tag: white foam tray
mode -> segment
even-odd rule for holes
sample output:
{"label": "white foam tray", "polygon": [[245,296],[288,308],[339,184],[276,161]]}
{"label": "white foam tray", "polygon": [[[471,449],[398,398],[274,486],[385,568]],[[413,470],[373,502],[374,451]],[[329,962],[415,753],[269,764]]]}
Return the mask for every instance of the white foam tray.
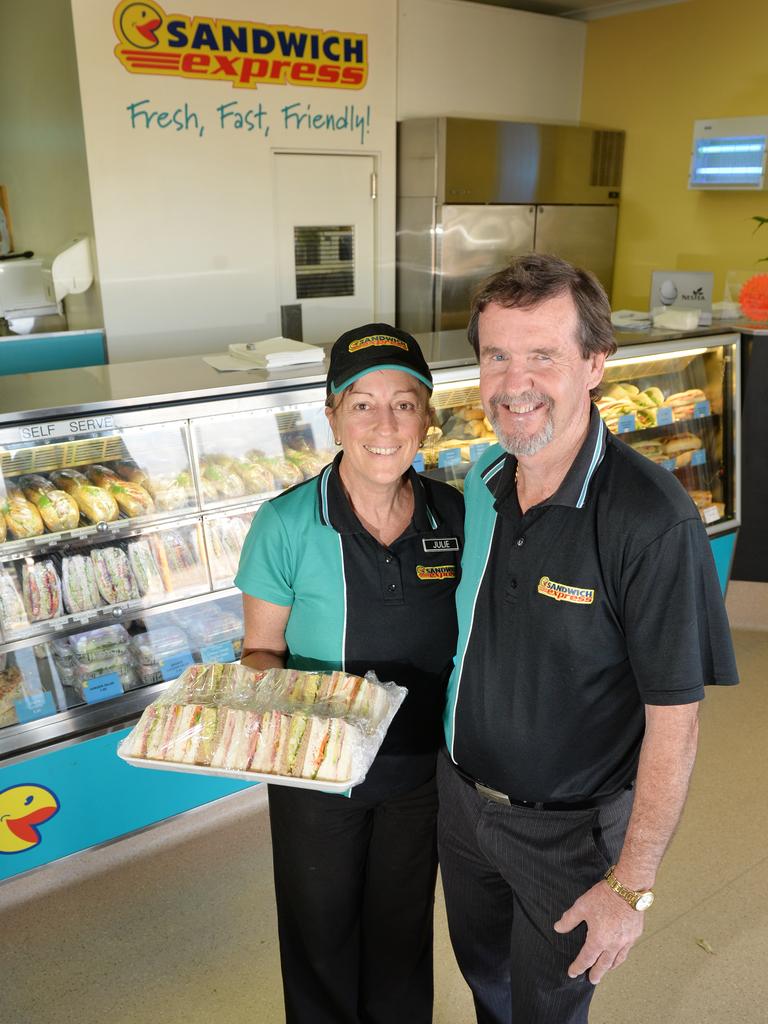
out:
{"label": "white foam tray", "polygon": [[135,767],[221,777],[256,782],[256,781],[330,793],[345,793],[354,785],[358,785],[361,780],[349,780],[338,782],[305,779],[283,775],[234,770],[223,768],[141,758],[137,758],[124,755],[118,751],[118,756],[127,763]]}

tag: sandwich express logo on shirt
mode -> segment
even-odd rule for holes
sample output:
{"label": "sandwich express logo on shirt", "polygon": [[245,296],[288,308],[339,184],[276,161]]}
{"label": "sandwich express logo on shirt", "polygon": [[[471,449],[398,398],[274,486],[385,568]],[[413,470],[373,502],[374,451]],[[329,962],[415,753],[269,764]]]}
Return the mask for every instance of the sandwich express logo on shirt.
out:
{"label": "sandwich express logo on shirt", "polygon": [[548,576],[541,576],[538,585],[538,593],[556,600],[580,604],[592,604],[594,599],[594,590],[576,587],[553,581]]}
{"label": "sandwich express logo on shirt", "polygon": [[429,566],[421,565],[416,565],[416,572],[418,580],[431,580],[456,579],[456,567],[452,565]]}
{"label": "sandwich express logo on shirt", "polygon": [[158,4],[123,0],[114,11],[113,24],[119,41],[114,53],[126,71],[135,74],[168,75],[186,78],[228,81],[236,88],[257,88],[260,84],[309,86],[360,90],[365,86],[368,74],[367,35],[334,31],[165,13]]}

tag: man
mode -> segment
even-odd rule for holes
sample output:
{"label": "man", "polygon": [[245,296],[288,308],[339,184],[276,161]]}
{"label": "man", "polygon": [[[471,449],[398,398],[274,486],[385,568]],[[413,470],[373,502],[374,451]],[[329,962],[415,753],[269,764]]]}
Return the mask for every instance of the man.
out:
{"label": "man", "polygon": [[458,600],[460,636],[445,714],[447,755],[441,758],[439,845],[450,932],[459,965],[473,992],[478,1024],[573,1024],[586,1021],[595,983],[624,960],[640,934],[662,856],[680,818],[696,751],[698,706],[706,683],[737,683],[729,629],[705,530],[695,507],[673,474],[642,457],[607,431],[594,404],[607,356],[615,352],[607,298],[596,278],[555,257],[529,254],[485,282],[474,303],[468,334],[479,359],[481,399],[500,443],[485,453],[466,478],[467,532]]}

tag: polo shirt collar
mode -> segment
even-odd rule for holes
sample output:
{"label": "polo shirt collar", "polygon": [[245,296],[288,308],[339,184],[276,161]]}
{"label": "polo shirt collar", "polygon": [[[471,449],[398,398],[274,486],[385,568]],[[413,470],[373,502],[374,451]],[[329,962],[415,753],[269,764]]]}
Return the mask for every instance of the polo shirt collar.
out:
{"label": "polo shirt collar", "polygon": [[[340,451],[331,464],[323,469],[317,478],[318,510],[321,523],[332,528],[341,534],[362,533],[366,532],[353,510],[346,495],[341,479],[339,469],[343,455]],[[420,475],[410,466],[407,472],[407,476],[412,486],[414,498],[414,512],[410,529],[420,533],[430,532],[440,525],[439,517],[428,501],[424,485]]]}
{"label": "polo shirt collar", "polygon": [[[541,503],[537,507],[555,505],[577,508],[584,507],[591,481],[605,454],[607,435],[607,429],[594,403],[591,407],[589,425],[587,436],[556,493]],[[517,467],[517,458],[508,454],[492,462],[483,473],[483,480],[496,498],[496,507],[500,508],[515,492],[515,478]]]}

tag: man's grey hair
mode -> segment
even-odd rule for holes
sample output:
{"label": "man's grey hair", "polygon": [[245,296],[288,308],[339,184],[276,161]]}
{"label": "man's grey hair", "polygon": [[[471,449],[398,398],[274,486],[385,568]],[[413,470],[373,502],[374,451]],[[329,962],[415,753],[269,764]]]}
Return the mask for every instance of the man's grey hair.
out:
{"label": "man's grey hair", "polygon": [[[576,339],[584,359],[601,352],[610,357],[618,348],[613,335],[609,300],[602,285],[592,272],[576,267],[558,256],[536,253],[531,253],[514,258],[509,265],[481,283],[473,298],[467,336],[477,356],[479,356],[479,317],[491,303],[506,308],[532,309],[550,299],[567,294],[571,296],[577,311],[578,322]],[[590,394],[594,398],[600,394],[596,387]]]}

